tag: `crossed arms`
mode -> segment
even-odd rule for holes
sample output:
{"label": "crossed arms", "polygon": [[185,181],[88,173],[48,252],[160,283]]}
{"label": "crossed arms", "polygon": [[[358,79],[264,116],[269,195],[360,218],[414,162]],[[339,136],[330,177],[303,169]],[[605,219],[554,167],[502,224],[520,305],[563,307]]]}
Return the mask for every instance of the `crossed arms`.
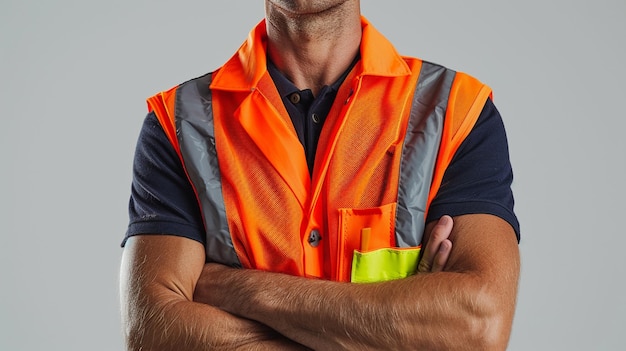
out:
{"label": "crossed arms", "polygon": [[449,218],[428,224],[425,235],[426,248],[418,274],[405,279],[373,284],[352,284],[302,278],[275,273],[229,268],[216,264],[205,264],[204,246],[192,240],[173,236],[145,235],[129,238],[124,251],[121,272],[121,292],[123,321],[129,350],[268,350],[407,349],[503,350],[507,345],[514,313],[519,271],[519,256],[516,238],[510,225],[498,217],[478,214],[454,217],[454,225]]}

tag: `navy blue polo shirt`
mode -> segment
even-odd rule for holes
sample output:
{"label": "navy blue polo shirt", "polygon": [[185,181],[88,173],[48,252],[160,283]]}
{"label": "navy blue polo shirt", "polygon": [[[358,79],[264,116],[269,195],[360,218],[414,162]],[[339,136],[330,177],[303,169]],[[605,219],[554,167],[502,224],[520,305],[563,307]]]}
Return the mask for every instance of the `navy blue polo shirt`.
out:
{"label": "navy blue polo shirt", "polygon": [[[520,227],[513,210],[514,202],[511,186],[513,179],[505,130],[501,117],[492,101],[488,98],[474,127],[457,151],[444,175],[442,184],[428,211],[427,222],[435,221],[443,215],[458,216],[466,214],[491,214],[506,220],[514,228],[518,241],[520,237]],[[149,113],[146,117],[139,136],[135,153],[129,210],[130,221],[123,245],[128,237],[141,234],[164,234],[182,236],[205,243],[204,227],[197,200],[177,154],[167,138],[154,113]],[[268,70],[280,94],[306,153],[309,170],[312,170],[319,137],[324,122],[340,86],[352,67],[332,85],[324,87],[316,97],[308,90],[301,90],[296,87],[270,63]]]}
{"label": "navy blue polo shirt", "polygon": [[319,137],[325,120],[332,106],[340,86],[358,61],[359,57],[357,56],[349,67],[335,83],[323,87],[315,97],[310,89],[301,90],[297,87],[278,70],[268,56],[268,62],[267,69],[275,84],[293,124],[299,139],[305,150],[309,173],[312,174],[313,168]]}

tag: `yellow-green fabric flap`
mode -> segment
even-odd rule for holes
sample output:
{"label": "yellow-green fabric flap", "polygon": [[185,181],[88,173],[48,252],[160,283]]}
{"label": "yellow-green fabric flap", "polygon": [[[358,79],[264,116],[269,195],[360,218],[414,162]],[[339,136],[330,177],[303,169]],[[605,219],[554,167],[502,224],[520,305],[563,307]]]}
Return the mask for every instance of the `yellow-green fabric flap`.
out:
{"label": "yellow-green fabric flap", "polygon": [[351,282],[356,283],[365,283],[378,282],[404,278],[416,273],[421,251],[419,246],[415,248],[385,248],[363,253],[355,250],[353,256],[352,265]]}

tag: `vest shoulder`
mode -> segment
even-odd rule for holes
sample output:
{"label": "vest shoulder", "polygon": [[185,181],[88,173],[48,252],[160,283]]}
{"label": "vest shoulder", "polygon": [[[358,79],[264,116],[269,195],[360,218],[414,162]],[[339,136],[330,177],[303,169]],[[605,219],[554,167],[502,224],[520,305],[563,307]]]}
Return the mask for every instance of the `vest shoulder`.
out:
{"label": "vest shoulder", "polygon": [[462,72],[457,71],[455,77],[454,84],[457,90],[462,91],[469,91],[477,93],[482,90],[488,90],[491,96],[491,88],[477,78],[469,74]]}
{"label": "vest shoulder", "polygon": [[454,79],[450,88],[446,117],[448,131],[447,136],[451,138],[457,146],[465,139],[475,124],[487,100],[491,98],[492,94],[491,88],[472,76],[462,72],[456,72]]}
{"label": "vest shoulder", "polygon": [[455,80],[457,80],[469,84],[477,86],[480,85],[484,85],[480,80],[473,76],[467,73],[453,69],[443,65],[416,57],[406,56],[402,56],[405,61],[412,69],[417,68],[419,69],[422,66],[427,65],[434,69],[445,70],[451,73],[455,73]]}
{"label": "vest shoulder", "polygon": [[407,56],[401,56],[414,73],[416,73],[416,70],[420,70],[424,66],[429,66],[433,69],[438,70],[445,70],[451,73],[457,73],[456,71],[445,66],[434,62],[422,59],[417,57]]}
{"label": "vest shoulder", "polygon": [[179,87],[185,85],[194,83],[195,84],[203,84],[205,83],[210,84],[212,78],[216,71],[212,71],[214,72],[209,72],[197,77],[189,79],[189,80],[183,82],[178,85]]}
{"label": "vest shoulder", "polygon": [[[420,71],[427,67],[429,71],[443,71],[454,76],[451,87],[449,99],[452,104],[461,105],[469,105],[478,104],[481,108],[488,97],[491,97],[492,93],[491,88],[475,77],[467,73],[452,69],[440,64],[414,57],[405,57],[406,62],[412,67],[417,67]],[[468,111],[471,106],[463,106],[460,110]]]}
{"label": "vest shoulder", "polygon": [[212,75],[216,72],[209,72],[197,77],[192,78],[175,85],[167,89],[159,91],[159,92],[149,97],[148,99],[153,99],[160,96],[167,96],[175,94],[178,88],[185,85],[194,83],[201,84],[206,81],[206,82],[210,83]]}

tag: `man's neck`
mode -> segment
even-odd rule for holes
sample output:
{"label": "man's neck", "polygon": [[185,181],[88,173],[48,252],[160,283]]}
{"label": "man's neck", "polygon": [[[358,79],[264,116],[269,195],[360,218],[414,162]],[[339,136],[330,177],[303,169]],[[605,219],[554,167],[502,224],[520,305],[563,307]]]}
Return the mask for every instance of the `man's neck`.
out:
{"label": "man's neck", "polygon": [[358,2],[347,1],[341,4],[317,13],[307,14],[294,14],[267,2],[266,9],[268,40],[268,54],[278,69],[300,89],[311,89],[316,96],[323,86],[332,84],[348,69],[359,50],[361,38],[361,30],[360,13]]}

